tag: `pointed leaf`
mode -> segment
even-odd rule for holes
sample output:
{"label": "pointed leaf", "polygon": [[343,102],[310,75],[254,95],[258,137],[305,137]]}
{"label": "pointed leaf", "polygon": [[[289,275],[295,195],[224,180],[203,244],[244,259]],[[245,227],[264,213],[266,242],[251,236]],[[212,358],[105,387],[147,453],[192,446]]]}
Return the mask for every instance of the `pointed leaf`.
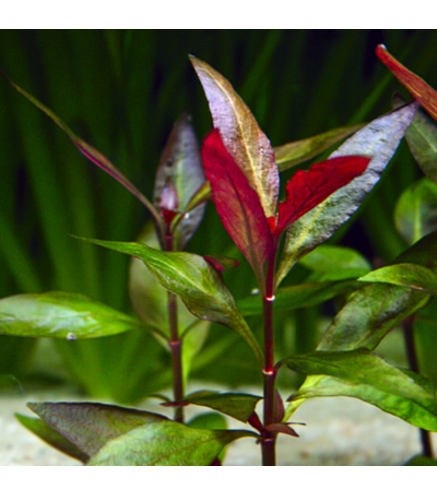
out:
{"label": "pointed leaf", "polygon": [[[301,308],[313,306],[356,289],[360,287],[355,278],[345,280],[314,282],[306,282],[299,284],[278,289],[275,296],[275,311],[289,311]],[[263,315],[263,307],[262,300],[257,294],[237,301],[238,307],[244,316]]]}
{"label": "pointed leaf", "polygon": [[[247,422],[254,411],[258,402],[262,399],[262,397],[249,394],[237,393],[212,393],[209,391],[202,391],[188,395],[179,402],[185,405],[191,404],[210,408],[243,422]],[[162,405],[168,406],[178,403],[170,403]]]}
{"label": "pointed leaf", "polygon": [[251,436],[256,437],[253,432],[241,430],[198,430],[173,421],[166,421],[161,423],[147,424],[137,428],[120,437],[108,442],[88,463],[92,466],[102,465],[123,466],[206,466],[210,465],[226,445],[239,438]]}
{"label": "pointed leaf", "polygon": [[288,169],[302,163],[315,157],[335,144],[363,127],[364,123],[345,127],[340,127],[315,136],[273,148],[276,163],[280,172]]}
{"label": "pointed leaf", "polygon": [[437,276],[430,270],[422,266],[410,263],[401,263],[380,268],[369,273],[359,279],[358,282],[379,283],[391,284],[395,285],[424,291],[432,295],[437,296]]}
{"label": "pointed leaf", "polygon": [[376,183],[395,151],[407,128],[414,116],[417,106],[413,103],[378,118],[353,135],[336,151],[332,154],[331,158],[354,155],[368,156],[372,158],[364,173],[359,176],[330,196],[319,205],[292,224],[288,230],[283,253],[276,277],[276,287],[281,282],[291,268],[299,259],[325,240],[355,212],[368,193]]}
{"label": "pointed leaf", "polygon": [[239,311],[231,294],[225,285],[220,275],[203,257],[188,253],[158,251],[142,244],[134,243],[103,241],[91,239],[82,239],[84,240],[123,253],[137,257],[143,260],[152,273],[165,288],[181,297],[188,309],[199,318],[220,323],[233,329],[242,336],[251,347],[259,361],[263,363],[263,356],[260,347],[243,317]]}
{"label": "pointed leaf", "polygon": [[368,165],[371,159],[369,158],[354,156],[342,156],[312,165],[309,171],[298,171],[287,184],[286,189],[286,198],[284,202],[280,202],[278,206],[278,223],[276,231],[279,235],[284,230],[292,223],[319,204],[336,191],[352,181],[356,177],[362,174]]}
{"label": "pointed leaf", "polygon": [[125,332],[130,330],[144,328],[143,324],[136,318],[117,311],[99,302],[94,301],[85,296],[79,294],[63,292],[49,292],[40,294],[24,294],[12,296],[0,300],[0,334],[30,337],[50,337],[71,340],[100,337]]}
{"label": "pointed leaf", "polygon": [[288,434],[287,435],[295,437],[299,437],[295,430],[291,428],[288,424],[284,423],[274,423],[269,425],[264,429],[276,433]]}
{"label": "pointed leaf", "polygon": [[405,86],[412,95],[420,104],[424,108],[428,111],[435,120],[437,120],[437,92],[422,79],[409,70],[394,58],[387,50],[383,44],[377,46],[376,53],[380,59],[390,70],[401,83],[401,84]]}
{"label": "pointed leaf", "polygon": [[195,208],[201,205],[207,201],[212,197],[211,189],[209,181],[205,181],[193,195],[189,201],[185,208],[185,212],[190,212]]}
{"label": "pointed leaf", "polygon": [[227,422],[225,417],[221,414],[214,412],[210,412],[197,415],[192,418],[187,422],[187,426],[198,429],[203,429],[222,430],[227,429]]}
{"label": "pointed leaf", "polygon": [[397,203],[394,216],[397,229],[408,243],[412,244],[431,232],[437,230],[437,185],[432,182],[429,179],[425,178],[416,182],[404,191]]}
{"label": "pointed leaf", "polygon": [[259,280],[263,280],[263,270],[264,264],[272,249],[272,238],[270,228],[261,205],[257,192],[251,188],[247,179],[224,146],[218,130],[214,129],[205,139],[202,148],[203,163],[206,175],[211,185],[213,199],[222,222],[231,237],[251,265]]}
{"label": "pointed leaf", "polygon": [[365,349],[359,349],[354,351],[338,352],[324,352],[318,351],[304,355],[296,356],[284,360],[291,369],[306,374],[312,375],[313,380],[302,386],[289,400],[298,401],[314,397],[329,396],[344,396],[355,397],[367,402],[416,426],[433,431],[437,430],[437,396],[422,386],[422,378],[410,372],[405,373]]}
{"label": "pointed leaf", "polygon": [[[169,181],[174,184],[177,195],[177,205],[174,209],[183,213],[192,197],[205,182],[205,176],[202,165],[200,153],[195,134],[188,116],[184,114],[175,124],[162,154],[156,177],[153,197],[155,206],[160,207]],[[205,205],[200,205],[182,218],[174,232],[175,240],[175,250],[182,250],[197,228],[204,214]]]}
{"label": "pointed leaf", "polygon": [[204,256],[204,259],[207,261],[215,268],[220,272],[223,272],[235,267],[239,264],[237,260],[223,256],[211,255],[213,256]]}
{"label": "pointed leaf", "polygon": [[34,97],[10,80],[12,86],[20,93],[55,122],[70,138],[82,154],[118,181],[148,208],[154,219],[159,224],[162,222],[158,213],[151,203],[147,199],[113,164],[102,154],[79,137],[60,119],[47,107],[41,103]]}
{"label": "pointed leaf", "polygon": [[266,217],[274,217],[279,190],[279,176],[272,148],[268,139],[259,127],[254,117],[244,102],[225,78],[206,63],[192,56],[190,58],[204,89],[209,105],[215,128],[219,129],[225,147],[243,172],[253,190],[257,193]]}
{"label": "pointed leaf", "polygon": [[163,416],[145,411],[95,403],[56,403],[29,403],[28,407],[49,425],[88,456],[93,456],[110,440],[118,437],[141,425],[157,423],[169,420]]}
{"label": "pointed leaf", "polygon": [[76,446],[47,424],[42,419],[29,417],[19,414],[15,414],[15,416],[21,424],[48,444],[58,450],[84,463],[88,462],[89,456],[76,447]]}

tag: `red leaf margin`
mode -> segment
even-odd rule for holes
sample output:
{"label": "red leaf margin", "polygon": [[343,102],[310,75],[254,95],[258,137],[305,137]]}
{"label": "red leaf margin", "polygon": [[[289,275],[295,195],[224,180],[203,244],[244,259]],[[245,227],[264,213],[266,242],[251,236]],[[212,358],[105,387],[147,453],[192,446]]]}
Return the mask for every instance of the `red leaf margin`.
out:
{"label": "red leaf margin", "polygon": [[225,228],[235,243],[251,265],[260,281],[264,279],[264,264],[273,248],[272,234],[258,195],[250,186],[248,180],[224,145],[218,129],[213,129],[204,140],[201,151],[205,174],[211,185],[212,197],[219,215]]}

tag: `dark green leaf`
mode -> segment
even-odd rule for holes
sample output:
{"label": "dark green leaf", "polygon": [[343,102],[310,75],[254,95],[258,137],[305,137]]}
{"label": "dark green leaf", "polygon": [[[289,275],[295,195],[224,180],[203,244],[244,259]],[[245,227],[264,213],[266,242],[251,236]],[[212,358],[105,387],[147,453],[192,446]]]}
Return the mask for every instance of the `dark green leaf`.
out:
{"label": "dark green leaf", "polygon": [[144,425],[133,430],[122,436],[108,442],[88,463],[92,466],[102,465],[123,466],[208,466],[213,462],[225,446],[236,439],[249,436],[257,437],[253,432],[241,430],[205,430],[195,429],[173,421],[164,421],[164,422]]}
{"label": "dark green leaf", "polygon": [[[295,309],[313,306],[355,289],[360,286],[354,278],[349,280],[316,282],[308,282],[278,289],[275,296],[275,311],[290,311]],[[259,315],[263,313],[263,308],[262,301],[259,295],[254,295],[237,301],[238,308],[244,316]]]}
{"label": "dark green leaf", "polygon": [[419,455],[410,459],[406,464],[406,466],[437,466],[437,459],[435,459],[428,457]]}
{"label": "dark green leaf", "polygon": [[415,114],[418,105],[413,103],[378,118],[356,133],[333,153],[330,158],[355,155],[372,158],[365,172],[347,185],[338,190],[319,205],[294,222],[288,229],[283,252],[276,276],[276,286],[278,286],[294,264],[301,258],[332,235],[334,231],[350,218],[376,183],[393,155]]}
{"label": "dark green leaf", "polygon": [[[154,191],[154,203],[157,208],[162,207],[169,210],[184,212],[191,198],[205,182],[205,175],[202,165],[200,153],[194,131],[191,124],[190,119],[187,115],[183,115],[175,124],[163,152],[157,172]],[[201,205],[191,210],[189,214],[183,215],[174,232],[174,250],[181,251],[198,226],[203,216],[205,205]],[[166,199],[172,186],[175,188],[176,198],[170,200],[176,203],[172,205],[166,205]]]}
{"label": "dark green leaf", "polygon": [[420,378],[416,380],[411,372],[405,373],[380,358],[366,349],[358,349],[353,351],[326,352],[320,351],[294,356],[284,360],[288,367],[296,371],[309,375],[313,375],[289,400],[299,402],[303,399],[324,396],[346,396],[355,397],[374,405],[387,412],[401,418],[415,426],[437,432],[437,396],[422,386]]}
{"label": "dark green leaf", "polygon": [[47,424],[42,419],[29,417],[19,414],[15,414],[15,416],[21,424],[51,446],[64,453],[84,463],[85,463],[89,460],[89,456],[76,447],[76,446]]}
{"label": "dark green leaf", "polygon": [[395,219],[396,227],[406,241],[410,244],[416,242],[426,235],[437,230],[437,185],[432,182],[429,179],[425,178],[418,181],[404,191],[396,205],[395,214]]}
{"label": "dark green leaf", "polygon": [[278,167],[279,171],[283,171],[302,163],[315,157],[335,144],[363,127],[363,124],[337,128],[315,136],[280,146],[273,149],[275,156],[275,160]]}
{"label": "dark green leaf", "polygon": [[82,239],[101,246],[142,259],[159,282],[168,290],[178,295],[183,301],[191,312],[199,318],[220,323],[231,328],[241,335],[251,347],[259,361],[263,363],[263,355],[258,343],[237,307],[231,294],[225,285],[220,275],[203,257],[188,253],[159,251],[142,244],[104,241],[89,239]]}
{"label": "dark green leaf", "polygon": [[34,412],[39,415],[42,420],[58,432],[70,442],[75,445],[83,452],[89,456],[93,456],[110,440],[118,437],[141,425],[169,421],[166,417],[140,410],[124,408],[116,406],[94,403],[29,403],[28,407]]}
{"label": "dark green leaf", "polygon": [[254,411],[258,402],[262,399],[262,397],[249,394],[235,393],[212,393],[209,391],[199,391],[183,398],[180,402],[184,404],[189,404],[207,407],[213,409],[243,422],[247,422],[249,418]]}
{"label": "dark green leaf", "polygon": [[198,429],[202,429],[223,430],[227,429],[227,422],[225,417],[221,414],[214,412],[209,412],[197,415],[188,421],[187,426]]}
{"label": "dark green leaf", "polygon": [[21,336],[61,338],[71,340],[100,337],[121,333],[133,329],[144,328],[143,324],[137,319],[117,311],[101,303],[92,300],[85,296],[79,294],[63,292],[50,292],[39,294],[25,294],[13,296],[0,300],[0,334]]}
{"label": "dark green leaf", "polygon": [[407,263],[402,263],[398,264],[392,265],[375,270],[360,278],[359,281],[362,282],[385,283],[424,291],[432,295],[437,296],[437,275],[427,268],[419,265]]}

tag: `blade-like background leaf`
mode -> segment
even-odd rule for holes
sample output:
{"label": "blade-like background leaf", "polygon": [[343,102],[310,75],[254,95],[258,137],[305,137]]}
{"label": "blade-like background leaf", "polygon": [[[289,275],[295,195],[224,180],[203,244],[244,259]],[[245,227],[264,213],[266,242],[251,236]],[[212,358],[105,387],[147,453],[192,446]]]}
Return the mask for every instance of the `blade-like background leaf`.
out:
{"label": "blade-like background leaf", "polygon": [[209,105],[215,128],[219,129],[221,137],[226,148],[245,175],[250,185],[257,193],[265,214],[267,218],[275,215],[276,206],[279,190],[279,176],[270,142],[258,125],[254,117],[249,109],[227,80],[220,74],[206,63],[192,56],[190,58],[204,89]]}
{"label": "blade-like background leaf", "polygon": [[210,465],[226,445],[239,438],[251,436],[256,437],[253,432],[241,430],[199,430],[171,421],[167,421],[160,423],[150,424],[139,427],[109,442],[94,456],[90,460],[88,464],[92,466],[102,465],[109,466],[206,466]]}
{"label": "blade-like background leaf", "polygon": [[25,294],[13,296],[0,300],[0,334],[13,335],[27,337],[50,337],[71,340],[93,338],[116,334],[136,329],[144,329],[143,325],[138,319],[115,310],[101,303],[92,300],[85,296],[79,294],[59,292],[50,292],[39,294]]}
{"label": "blade-like background leaf", "polygon": [[[178,205],[176,209],[183,213],[192,197],[205,182],[205,175],[202,166],[200,152],[190,117],[184,114],[175,124],[162,154],[156,177],[153,198],[155,206],[159,207],[165,189],[169,180],[174,184],[177,192]],[[196,230],[204,214],[205,205],[200,205],[193,209],[179,222],[175,231],[174,250],[181,251]]]}
{"label": "blade-like background leaf", "polygon": [[333,158],[351,155],[367,156],[372,158],[364,173],[333,194],[322,203],[295,222],[287,231],[285,245],[276,276],[276,287],[281,282],[296,261],[330,236],[340,226],[349,219],[376,183],[395,151],[407,128],[414,116],[417,108],[416,104],[410,104],[383,116],[375,120],[356,133],[329,157]]}
{"label": "blade-like background leaf", "polygon": [[273,148],[276,163],[280,172],[286,170],[313,158],[356,131],[363,127],[363,123],[334,129],[312,137],[297,141]]}

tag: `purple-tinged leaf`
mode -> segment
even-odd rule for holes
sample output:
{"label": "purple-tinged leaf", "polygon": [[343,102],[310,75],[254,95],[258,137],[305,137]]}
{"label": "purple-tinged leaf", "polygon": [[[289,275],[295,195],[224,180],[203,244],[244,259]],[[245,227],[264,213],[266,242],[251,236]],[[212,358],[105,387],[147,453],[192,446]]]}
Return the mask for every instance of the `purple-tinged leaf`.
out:
{"label": "purple-tinged leaf", "polygon": [[[205,169],[205,173],[211,185],[213,199],[222,222],[231,237],[251,265],[260,282],[264,277],[264,264],[272,249],[272,235],[257,192],[251,188],[247,179],[225,147],[218,130],[214,129],[205,139],[202,148],[203,165]],[[260,283],[261,287],[265,285]]]}
{"label": "purple-tinged leaf", "polygon": [[280,433],[295,437],[299,437],[299,436],[294,429],[290,427],[287,423],[274,423],[265,427],[265,430],[275,433]]}
{"label": "purple-tinged leaf", "polygon": [[383,44],[377,46],[376,53],[380,59],[389,69],[401,83],[401,84],[405,86],[415,99],[419,102],[422,107],[426,109],[435,120],[437,120],[437,92],[422,79],[418,76],[409,70],[393,57],[387,50]]}
{"label": "purple-tinged leaf", "polygon": [[277,167],[275,163],[273,150],[267,137],[261,130],[249,109],[227,80],[205,62],[191,56],[190,58],[204,89],[209,105],[215,128],[219,129],[225,146],[228,151],[245,175],[251,187],[257,194],[265,214],[267,218],[274,216],[279,192],[279,176]]}
{"label": "purple-tinged leaf", "polygon": [[220,272],[222,272],[238,266],[239,262],[237,260],[233,259],[223,256],[211,255],[213,256],[204,256],[205,260],[207,261],[213,266]]}
{"label": "purple-tinged leaf", "polygon": [[334,158],[354,155],[370,157],[371,161],[364,172],[346,185],[338,190],[317,206],[293,223],[288,229],[282,257],[277,271],[275,285],[278,286],[291,268],[300,258],[311,251],[334,233],[343,223],[347,221],[356,210],[376,183],[393,155],[412,120],[417,110],[417,103],[412,103],[376,119],[357,132],[329,157]]}
{"label": "purple-tinged leaf", "polygon": [[[184,213],[193,196],[205,182],[205,176],[201,161],[200,152],[194,131],[191,124],[189,116],[183,115],[175,124],[162,154],[156,177],[153,197],[155,206],[162,209]],[[181,251],[198,226],[203,216],[205,205],[199,205],[181,217],[174,232],[174,250]]]}
{"label": "purple-tinged leaf", "polygon": [[360,124],[350,126],[337,128],[315,136],[273,148],[276,163],[280,172],[289,169],[315,157],[335,144],[358,130],[364,126],[364,124]]}
{"label": "purple-tinged leaf", "polygon": [[334,158],[312,165],[309,171],[298,171],[286,185],[286,200],[278,204],[277,236],[281,233],[292,223],[319,204],[336,191],[350,182],[356,177],[362,174],[365,170],[371,159],[357,156],[343,156]]}
{"label": "purple-tinged leaf", "polygon": [[159,214],[153,206],[147,199],[121,172],[102,154],[79,137],[58,117],[48,108],[31,95],[10,80],[10,84],[20,93],[55,122],[70,138],[82,154],[118,181],[148,208],[155,221],[160,225],[161,221]]}
{"label": "purple-tinged leaf", "polygon": [[171,422],[166,417],[145,411],[95,403],[59,403],[44,402],[40,403],[27,403],[28,407],[34,412],[46,423],[88,456],[93,456],[109,441],[118,437],[141,425],[162,422]]}

